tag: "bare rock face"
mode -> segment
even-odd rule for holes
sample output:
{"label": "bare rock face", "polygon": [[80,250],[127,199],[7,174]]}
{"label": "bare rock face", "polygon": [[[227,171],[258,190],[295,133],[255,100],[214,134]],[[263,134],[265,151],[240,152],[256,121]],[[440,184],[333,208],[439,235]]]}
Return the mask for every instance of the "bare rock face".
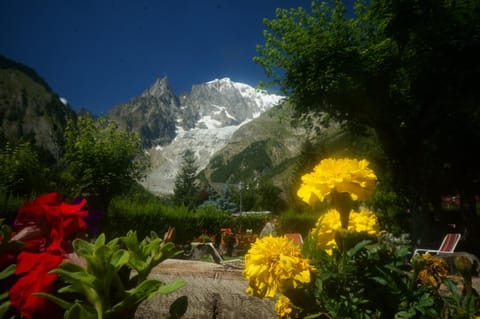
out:
{"label": "bare rock face", "polygon": [[4,57],[0,55],[0,137],[15,145],[22,141],[26,140],[37,147],[44,150],[48,160],[53,161],[58,160],[63,153],[64,141],[64,132],[67,121],[74,118],[75,114],[66,101],[54,93],[48,85],[33,69]]}
{"label": "bare rock face", "polygon": [[151,87],[146,90],[139,96],[133,98],[130,102],[121,104],[111,109],[107,115],[108,118],[115,121],[121,128],[136,132],[142,137],[142,141],[145,147],[150,147],[156,145],[161,145],[170,142],[175,136],[176,117],[179,107],[179,103],[178,98],[174,95],[167,78],[157,79],[157,80]]}
{"label": "bare rock face", "polygon": [[166,283],[178,278],[185,280],[187,284],[176,292],[165,296],[158,296],[141,304],[136,314],[136,319],[154,319],[167,317],[169,307],[176,298],[184,295],[188,296],[188,309],[183,319],[241,319],[269,319],[277,318],[274,309],[274,300],[266,298],[262,299],[247,295],[245,291],[248,285],[242,274],[243,268],[237,264],[225,265],[199,261],[168,259],[160,264],[151,274],[151,278],[158,279]]}

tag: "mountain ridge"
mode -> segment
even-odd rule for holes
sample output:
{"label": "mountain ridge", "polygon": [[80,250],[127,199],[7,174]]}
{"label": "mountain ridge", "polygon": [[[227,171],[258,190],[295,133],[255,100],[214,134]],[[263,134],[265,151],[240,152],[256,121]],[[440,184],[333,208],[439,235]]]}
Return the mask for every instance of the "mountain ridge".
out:
{"label": "mountain ridge", "polygon": [[64,139],[64,132],[68,119],[73,119],[76,115],[67,102],[53,91],[44,79],[43,79],[31,68],[0,55],[0,130],[5,140],[13,144],[24,141],[28,141],[42,151],[42,158],[49,162],[53,162],[59,159],[63,153]]}
{"label": "mountain ridge", "polygon": [[253,120],[282,100],[282,96],[269,94],[264,91],[258,90],[242,83],[234,82],[227,78],[222,78],[192,86],[192,93],[179,96],[180,104],[177,115],[175,137],[167,143],[154,145],[146,148],[152,160],[152,170],[148,173],[143,185],[152,192],[159,194],[172,194],[175,177],[182,160],[182,155],[186,149],[193,149],[200,170],[206,167],[211,157],[225,145],[236,130],[243,125]]}

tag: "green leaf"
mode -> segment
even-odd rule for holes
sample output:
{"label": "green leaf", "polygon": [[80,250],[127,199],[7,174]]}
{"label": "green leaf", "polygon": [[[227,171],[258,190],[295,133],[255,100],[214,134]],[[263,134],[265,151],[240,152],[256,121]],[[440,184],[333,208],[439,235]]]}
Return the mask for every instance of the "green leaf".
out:
{"label": "green leaf", "polygon": [[130,255],[127,251],[123,250],[117,250],[113,255],[111,259],[111,265],[113,265],[116,270],[120,269],[123,266],[128,263]]}
{"label": "green leaf", "polygon": [[387,279],[386,281],[385,279],[381,277],[378,277],[374,276],[376,277],[371,277],[371,279],[380,284],[385,286],[388,285]]}
{"label": "green leaf", "polygon": [[167,319],[176,319],[180,318],[185,314],[188,307],[188,297],[184,295],[178,298],[170,305],[169,311],[170,317]]}
{"label": "green leaf", "polygon": [[354,256],[361,250],[371,242],[370,240],[363,240],[358,243],[352,248],[349,251],[348,249],[347,255],[350,257]]}
{"label": "green leaf", "polygon": [[0,294],[0,301],[6,299],[10,298],[9,297],[8,291],[4,291],[6,292]]}
{"label": "green leaf", "polygon": [[186,285],[186,282],[183,280],[181,279],[177,279],[172,282],[168,284],[162,285],[164,286],[159,287],[156,293],[163,294],[168,294],[172,293]]}
{"label": "green leaf", "polygon": [[66,271],[73,272],[82,272],[86,270],[81,266],[77,264],[70,262],[62,262],[58,268],[60,268]]}
{"label": "green leaf", "polygon": [[0,280],[2,280],[10,276],[14,273],[16,269],[16,265],[14,264],[12,264],[10,265],[0,272]]}
{"label": "green leaf", "polygon": [[81,239],[75,239],[72,243],[74,249],[78,256],[83,257],[89,256],[93,254],[94,248],[93,244]]}
{"label": "green leaf", "polygon": [[139,258],[134,252],[130,253],[130,257],[128,261],[128,264],[139,273],[143,272],[147,267],[148,266],[144,259]]}
{"label": "green leaf", "polygon": [[90,310],[86,307],[78,303],[75,303],[72,307],[65,312],[64,318],[69,319],[97,319],[97,314],[93,308]]}
{"label": "green leaf", "polygon": [[148,297],[158,289],[161,284],[161,282],[157,280],[150,279],[142,282],[137,286],[127,291],[130,295],[135,296],[141,300],[148,298]]}
{"label": "green leaf", "polygon": [[39,293],[34,293],[31,295],[42,297],[55,303],[64,309],[69,309],[71,306],[72,308],[73,303],[69,302],[54,295],[48,293],[38,292]]}
{"label": "green leaf", "polygon": [[106,240],[105,233],[104,235],[103,233],[99,235],[96,240],[93,247],[98,248],[105,245]]}
{"label": "green leaf", "polygon": [[6,302],[0,304],[0,318],[4,318],[4,316],[8,310],[10,306],[10,301],[6,301]]}
{"label": "green leaf", "polygon": [[52,270],[50,273],[58,274],[62,279],[70,283],[74,283],[79,282],[84,284],[88,286],[93,286],[96,281],[96,277],[84,271],[71,272],[67,270],[60,268],[59,268]]}

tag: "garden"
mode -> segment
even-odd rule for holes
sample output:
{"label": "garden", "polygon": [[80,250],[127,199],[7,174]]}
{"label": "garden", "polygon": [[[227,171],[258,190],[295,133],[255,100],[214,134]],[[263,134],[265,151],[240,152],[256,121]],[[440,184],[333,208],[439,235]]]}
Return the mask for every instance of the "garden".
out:
{"label": "garden", "polygon": [[[140,306],[152,299],[175,295],[166,308],[166,318],[185,318],[192,298],[177,293],[188,290],[189,282],[179,277],[165,282],[151,275],[171,260],[192,259],[191,246],[202,244],[214,248],[222,257],[216,261],[200,255],[204,263],[226,265],[230,259],[240,260],[245,297],[273,301],[277,318],[390,319],[425,318],[454,319],[480,319],[479,275],[480,239],[479,187],[480,167],[473,151],[480,147],[480,118],[479,105],[480,7],[479,1],[399,1],[356,1],[352,13],[343,1],[313,1],[310,8],[279,9],[273,20],[265,20],[265,44],[258,47],[254,61],[263,67],[267,76],[284,92],[309,135],[321,138],[323,130],[334,124],[342,128],[341,137],[332,142],[306,143],[293,169],[289,188],[281,197],[271,181],[261,181],[262,192],[252,188],[250,204],[260,211],[275,207],[270,214],[234,214],[238,194],[220,195],[205,185],[199,190],[195,164],[186,157],[172,197],[159,197],[149,193],[139,185],[150,165],[138,134],[122,130],[114,122],[82,115],[66,123],[63,151],[54,162],[30,141],[9,142],[0,137],[0,318],[134,318]],[[448,252],[434,251],[448,233],[461,235]],[[262,229],[273,218],[276,229],[263,237]],[[302,241],[291,241],[290,233],[300,234]],[[426,253],[414,253],[423,249],[432,249]]]}
{"label": "garden", "polygon": [[[328,158],[321,161],[312,172],[304,175],[297,195],[310,205],[325,201],[330,207],[321,214],[302,246],[283,235],[272,234],[257,238],[250,229],[243,234],[226,227],[220,229],[220,245],[226,247],[225,255],[232,255],[227,247],[240,246],[245,248],[243,276],[249,285],[245,293],[261,298],[276,299],[275,310],[279,318],[473,318],[479,315],[480,299],[472,284],[472,276],[478,276],[479,265],[465,256],[455,257],[453,272],[462,276],[462,290],[457,289],[457,284],[451,278],[452,270],[445,259],[432,253],[412,255],[409,243],[398,243],[386,232],[382,232],[375,213],[363,204],[374,193],[377,177],[365,159]],[[2,294],[1,314],[5,317],[46,318],[134,318],[137,307],[144,301],[156,295],[171,293],[189,283],[179,279],[166,283],[148,277],[151,271],[167,259],[176,257],[181,253],[172,242],[152,232],[140,240],[134,230],[107,241],[105,234],[89,235],[89,213],[86,199],[80,198],[72,203],[64,203],[58,193],[48,193],[26,203],[17,212],[13,230],[3,223],[1,237],[1,284],[6,292]],[[168,318],[181,318],[188,306],[188,298],[182,295],[171,304]],[[205,229],[195,241],[217,242]]]}

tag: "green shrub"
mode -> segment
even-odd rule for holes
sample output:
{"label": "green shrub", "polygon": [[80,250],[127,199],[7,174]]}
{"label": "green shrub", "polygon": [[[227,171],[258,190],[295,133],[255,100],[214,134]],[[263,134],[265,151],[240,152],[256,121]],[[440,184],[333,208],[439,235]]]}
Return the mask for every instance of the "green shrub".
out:
{"label": "green shrub", "polygon": [[[132,197],[115,197],[110,206],[106,222],[106,232],[109,238],[118,237],[132,229],[136,231],[139,238],[143,238],[153,231],[163,235],[170,227],[175,227],[174,241],[178,244],[184,244],[203,234],[215,235],[219,238],[221,228],[230,228],[236,233],[251,229],[254,234],[259,234],[265,224],[265,215],[259,215],[253,214],[236,217],[214,206],[202,206],[193,211],[185,207],[166,204],[154,198],[138,200]],[[300,212],[289,210],[280,215],[278,229],[279,234],[294,232],[306,236],[314,226],[320,214],[311,210]]]}
{"label": "green shrub", "polygon": [[311,211],[299,212],[292,210],[287,210],[280,215],[279,222],[279,233],[301,233],[305,237],[315,225],[320,215],[318,212]]}

